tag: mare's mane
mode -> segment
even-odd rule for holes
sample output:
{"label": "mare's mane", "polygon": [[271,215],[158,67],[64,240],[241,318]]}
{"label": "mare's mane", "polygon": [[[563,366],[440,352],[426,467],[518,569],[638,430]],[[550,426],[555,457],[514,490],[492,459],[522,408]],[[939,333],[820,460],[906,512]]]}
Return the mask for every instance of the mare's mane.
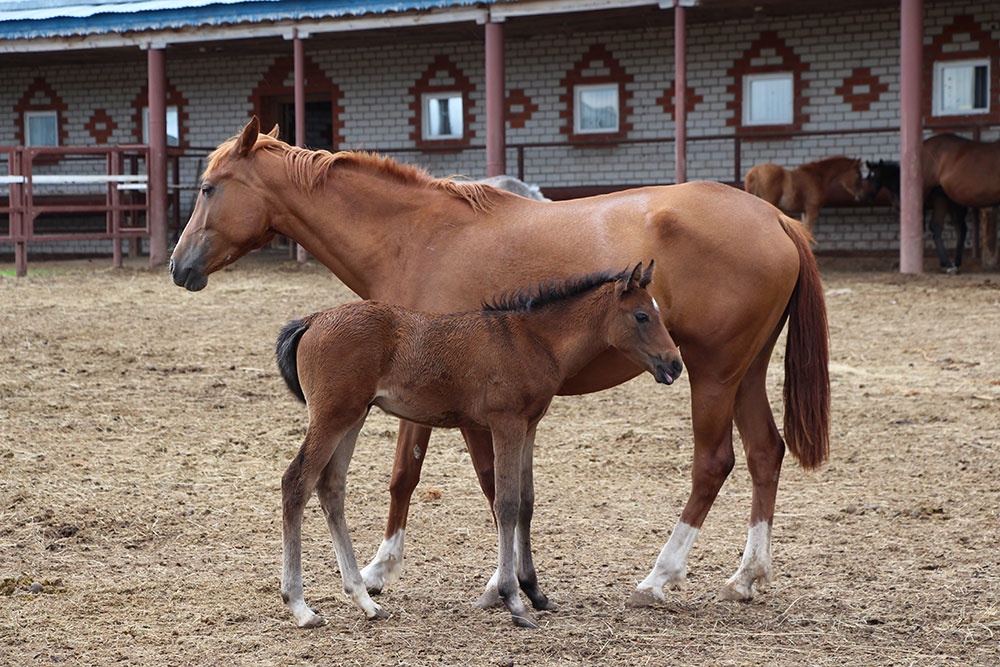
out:
{"label": "mare's mane", "polygon": [[[251,155],[260,150],[281,156],[289,177],[297,187],[310,194],[324,185],[333,169],[340,166],[352,167],[374,174],[386,177],[398,183],[441,190],[452,196],[463,200],[476,212],[487,212],[492,206],[491,195],[499,194],[496,189],[488,185],[475,182],[460,182],[450,178],[435,178],[419,167],[398,162],[390,157],[362,151],[339,151],[335,153],[324,150],[314,150],[293,146],[265,134],[260,134],[251,150]],[[206,172],[211,172],[232,152],[240,137],[236,136],[223,143],[209,155]]]}
{"label": "mare's mane", "polygon": [[524,287],[500,294],[490,302],[484,302],[482,309],[487,312],[528,312],[558,302],[564,301],[591,291],[608,283],[615,282],[629,276],[630,270],[618,271],[606,270],[568,278],[563,280],[552,280],[540,282],[536,287]]}

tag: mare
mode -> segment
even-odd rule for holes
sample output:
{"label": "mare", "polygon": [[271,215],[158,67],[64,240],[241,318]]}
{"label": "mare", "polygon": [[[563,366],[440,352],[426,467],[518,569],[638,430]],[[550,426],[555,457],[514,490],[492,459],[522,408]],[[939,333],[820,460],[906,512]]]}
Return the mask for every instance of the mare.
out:
{"label": "mare", "polygon": [[744,190],[776,206],[789,215],[801,216],[808,229],[812,231],[820,209],[825,203],[828,192],[835,185],[841,186],[856,199],[862,195],[860,165],[860,159],[838,156],[805,164],[790,170],[773,163],[759,163],[748,171],[744,179]]}
{"label": "mare", "polygon": [[653,277],[652,261],[644,272],[641,262],[632,271],[595,273],[540,285],[537,290],[523,289],[484,306],[482,310],[451,314],[427,314],[375,301],[354,302],[289,323],[280,334],[277,345],[278,365],[290,391],[309,406],[309,423],[303,444],[282,478],[284,563],[281,591],[299,626],[312,627],[324,622],[303,600],[301,565],[301,529],[304,505],[316,488],[329,525],[346,592],[369,618],[384,618],[389,614],[371,599],[357,565],[344,517],[346,473],[358,435],[372,405],[411,422],[437,427],[488,429],[492,436],[496,491],[493,508],[498,532],[498,592],[517,626],[534,627],[518,595],[520,585],[536,609],[548,609],[551,603],[539,587],[530,547],[530,524],[533,513],[532,449],[537,426],[561,385],[604,351],[613,348],[661,382],[669,385],[681,374],[680,354],[661,321],[655,302],[645,288]]}
{"label": "mare", "polygon": [[[968,230],[966,221],[967,207],[952,201],[940,186],[935,186],[926,192],[923,206],[925,214],[929,212],[930,227],[941,267],[951,273],[957,272],[961,264]],[[865,178],[865,199],[872,201],[883,187],[888,191],[893,207],[898,209],[900,200],[900,166],[898,162],[880,160],[876,162],[866,161],[868,172]],[[945,217],[949,218],[957,231],[957,240],[954,261],[950,259],[942,238]]]}
{"label": "mare", "polygon": [[[451,312],[474,309],[491,296],[548,277],[582,274],[654,258],[655,274],[650,290],[660,306],[660,317],[683,353],[690,385],[694,447],[689,497],[651,572],[634,590],[631,604],[644,605],[665,599],[664,588],[685,580],[687,559],[698,532],[734,462],[733,424],[740,430],[752,485],[747,541],[738,568],[721,589],[720,598],[747,599],[772,576],[771,535],[780,470],[786,447],[805,469],[817,469],[828,456],[830,395],[828,368],[828,330],[822,285],[806,228],[767,203],[724,184],[705,182],[641,188],[601,196],[558,202],[533,201],[478,183],[433,178],[421,169],[367,153],[306,151],[260,133],[256,117],[236,136],[222,143],[210,156],[193,213],[170,259],[172,281],[192,291],[206,287],[209,275],[282,234],[299,243],[361,298],[383,301],[426,312]],[[369,590],[377,591],[400,576],[409,501],[418,483],[432,428],[402,419],[390,484],[390,506],[384,539],[362,575]],[[558,394],[582,394],[616,386],[643,370],[616,350],[608,350],[563,383]],[[491,433],[471,428],[461,429],[483,492],[492,504],[495,488]],[[772,352],[786,324],[783,437],[775,424],[765,380]],[[488,585],[481,604],[495,602],[495,586]]]}
{"label": "mare", "polygon": [[927,138],[922,145],[921,160],[925,196],[932,187],[940,186],[949,199],[962,206],[978,208],[985,208],[1000,204],[1000,140],[992,142],[979,142],[946,132]]}

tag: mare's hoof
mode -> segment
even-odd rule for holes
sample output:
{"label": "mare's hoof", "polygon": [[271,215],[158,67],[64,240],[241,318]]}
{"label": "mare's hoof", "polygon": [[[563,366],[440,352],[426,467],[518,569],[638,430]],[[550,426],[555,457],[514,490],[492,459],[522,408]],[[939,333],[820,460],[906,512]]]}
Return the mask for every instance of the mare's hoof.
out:
{"label": "mare's hoof", "polygon": [[531,629],[538,629],[539,626],[527,617],[518,615],[512,615],[512,619],[515,625],[519,627]]}
{"label": "mare's hoof", "polygon": [[946,267],[944,270],[946,274],[955,274],[959,273],[959,267],[957,266],[951,265],[953,266]]}
{"label": "mare's hoof", "polygon": [[652,589],[637,589],[632,594],[626,605],[631,608],[643,608],[655,606],[663,601],[656,596]]}
{"label": "mare's hoof", "polygon": [[726,584],[717,594],[717,599],[721,601],[747,601],[753,599],[753,591],[752,587],[748,590],[744,591],[732,584]]}
{"label": "mare's hoof", "polygon": [[298,624],[298,627],[302,629],[310,629],[325,626],[327,623],[326,619],[316,613],[312,617],[303,622]]}
{"label": "mare's hoof", "polygon": [[532,603],[534,609],[541,611],[558,611],[558,605],[548,598],[546,596],[545,598],[536,602],[534,600]]}
{"label": "mare's hoof", "polygon": [[375,621],[386,619],[390,617],[390,613],[384,609],[379,607],[375,610],[374,615],[368,616],[369,620]]}
{"label": "mare's hoof", "polygon": [[503,606],[503,602],[499,595],[498,591],[494,586],[485,590],[478,600],[474,604],[475,607],[481,609],[488,609]]}

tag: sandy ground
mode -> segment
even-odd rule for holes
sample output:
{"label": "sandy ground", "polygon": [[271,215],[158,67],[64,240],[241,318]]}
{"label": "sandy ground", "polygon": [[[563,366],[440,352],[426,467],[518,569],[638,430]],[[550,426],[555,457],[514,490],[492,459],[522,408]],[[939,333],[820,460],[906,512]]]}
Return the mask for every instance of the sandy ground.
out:
{"label": "sandy ground", "polygon": [[[295,628],[277,593],[280,573],[280,477],[304,434],[306,412],[286,391],[273,362],[273,339],[284,321],[353,298],[325,269],[258,254],[213,277],[207,290],[193,295],[173,286],[164,271],[108,268],[109,261],[33,264],[29,278],[0,280],[0,664],[275,665],[997,665],[1000,651],[1000,274],[899,276],[883,263],[824,266],[832,339],[833,424],[831,462],[807,474],[786,458],[774,530],[775,581],[748,603],[717,602],[713,595],[737,566],[745,537],[750,487],[741,456],[698,538],[689,563],[688,584],[660,607],[633,611],[624,602],[652,565],[688,494],[691,451],[688,382],[665,388],[644,377],[603,393],[555,401],[537,436],[534,542],[541,583],[561,608],[537,615],[540,630],[516,629],[505,611],[472,608],[496,563],[492,522],[457,432],[435,432],[411,513],[403,578],[380,596],[391,618],[371,623],[344,597],[324,520],[315,500],[307,508],[303,548],[307,599],[330,623],[310,632]],[[374,412],[362,434],[349,476],[348,518],[360,562],[367,562],[381,539],[397,422]],[[771,396],[780,420],[781,363],[772,363]]]}

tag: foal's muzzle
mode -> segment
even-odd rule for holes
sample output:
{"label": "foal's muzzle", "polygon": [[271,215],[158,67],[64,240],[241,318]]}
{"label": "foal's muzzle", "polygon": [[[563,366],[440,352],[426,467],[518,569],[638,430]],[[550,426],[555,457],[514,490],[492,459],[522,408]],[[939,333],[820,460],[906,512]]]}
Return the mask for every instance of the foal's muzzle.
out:
{"label": "foal's muzzle", "polygon": [[675,359],[668,361],[657,359],[654,363],[654,369],[653,373],[657,382],[670,385],[680,376],[683,370],[683,365],[679,360]]}

